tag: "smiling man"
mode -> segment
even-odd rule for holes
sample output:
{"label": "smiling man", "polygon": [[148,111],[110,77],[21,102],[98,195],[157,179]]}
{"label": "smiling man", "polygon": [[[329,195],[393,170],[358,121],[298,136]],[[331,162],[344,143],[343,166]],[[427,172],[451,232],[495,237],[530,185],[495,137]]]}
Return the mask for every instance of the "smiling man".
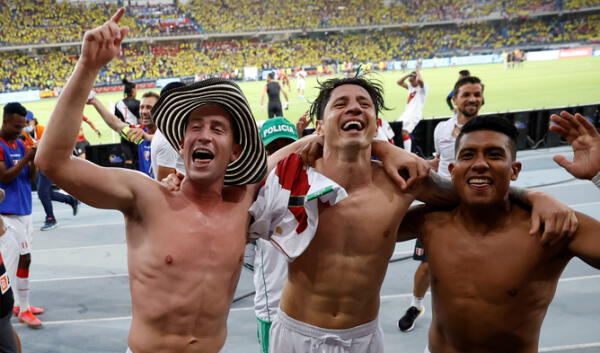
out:
{"label": "smiling man", "polygon": [[600,269],[600,222],[578,213],[579,227],[574,236],[543,246],[536,237],[529,236],[531,212],[512,202],[509,198],[510,181],[517,179],[522,166],[516,159],[516,128],[501,117],[478,117],[465,124],[456,141],[456,157],[450,168],[454,187],[460,197],[460,205],[450,210],[438,210],[425,206],[412,207],[400,226],[399,241],[419,235],[429,256],[429,267],[431,275],[432,299],[434,315],[429,334],[429,351],[433,353],[501,352],[528,353],[537,352],[540,329],[547,309],[554,295],[560,275],[570,259],[576,256],[595,267]]}
{"label": "smiling man", "polygon": [[[255,203],[249,210],[255,220],[250,229],[252,234],[271,237],[271,241],[288,259],[288,280],[284,287],[278,312],[270,331],[270,353],[336,352],[379,353],[384,352],[382,331],[379,324],[380,290],[387,269],[388,261],[395,247],[397,229],[409,206],[416,198],[439,205],[451,205],[457,200],[454,190],[434,174],[423,181],[424,187],[410,192],[402,191],[392,179],[399,173],[396,168],[387,171],[381,164],[372,160],[373,153],[388,163],[397,154],[415,156],[386,142],[373,140],[376,134],[378,113],[385,109],[381,85],[363,77],[325,80],[310,111],[317,119],[317,132],[323,139],[322,158],[316,161],[314,170],[334,184],[332,188],[313,191],[310,187],[315,177],[305,173],[295,156],[283,160],[269,176]],[[336,202],[320,200],[311,206],[312,195],[333,194],[332,190],[338,194],[330,197]],[[278,200],[284,200],[282,207],[278,208]],[[307,200],[298,205],[297,198]]]}
{"label": "smiling man", "polygon": [[156,181],[138,172],[121,168],[104,168],[70,155],[81,121],[81,115],[89,92],[101,68],[120,53],[120,44],[129,29],[117,25],[125,9],[121,9],[105,24],[85,34],[80,58],[70,79],[60,96],[41,143],[36,162],[44,172],[63,188],[93,207],[121,210],[125,218],[129,277],[133,312],[128,344],[132,352],[218,352],[223,347],[227,333],[227,316],[240,272],[249,219],[247,211],[255,195],[257,185],[248,185],[262,181],[266,169],[266,155],[247,101],[236,83],[219,79],[212,79],[169,91],[160,98],[152,112],[156,122],[173,144],[182,150],[187,174],[180,191],[172,192]]}

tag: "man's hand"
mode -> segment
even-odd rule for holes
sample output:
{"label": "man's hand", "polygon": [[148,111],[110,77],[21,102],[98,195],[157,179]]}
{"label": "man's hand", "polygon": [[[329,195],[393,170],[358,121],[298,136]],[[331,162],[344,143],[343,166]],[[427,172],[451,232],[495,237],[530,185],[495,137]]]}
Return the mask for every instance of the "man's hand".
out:
{"label": "man's hand", "polygon": [[37,150],[37,146],[31,146],[33,147],[29,147],[23,159],[24,159],[27,161],[33,161],[35,157]]}
{"label": "man's hand", "polygon": [[532,235],[543,232],[541,239],[542,244],[548,244],[552,245],[565,238],[574,235],[577,230],[579,223],[575,213],[572,209],[556,200],[548,194],[537,192],[532,192],[528,195],[532,205],[532,213],[530,234]]}
{"label": "man's hand", "polygon": [[309,166],[314,168],[317,160],[323,156],[323,151],[324,139],[323,135],[311,134],[312,139],[303,147],[300,153],[302,159],[304,163]]}
{"label": "man's hand", "polygon": [[120,27],[118,24],[126,9],[121,8],[114,14],[112,18],[101,26],[86,32],[84,36],[80,59],[79,63],[87,69],[95,70],[99,70],[114,58],[120,54],[121,50],[121,43],[129,31],[129,27]]}
{"label": "man's hand", "polygon": [[579,114],[572,115],[564,111],[559,115],[553,114],[550,119],[557,125],[553,125],[549,128],[560,135],[572,145],[574,156],[573,161],[570,161],[561,155],[554,156],[554,161],[564,168],[575,177],[581,179],[591,179],[600,172],[600,135],[593,125],[585,118]]}
{"label": "man's hand", "polygon": [[308,120],[309,116],[309,111],[305,111],[307,112],[304,112],[302,116],[301,116],[296,124],[296,128],[298,135],[299,138],[302,137],[303,132],[307,126],[309,126],[312,122],[312,118]]}
{"label": "man's hand", "polygon": [[170,174],[165,178],[160,181],[162,185],[166,187],[169,191],[179,191],[181,187],[181,183],[185,176],[186,175],[184,175],[180,173],[174,173]]}
{"label": "man's hand", "polygon": [[144,139],[145,135],[145,133],[143,129],[137,128],[131,128],[127,131],[126,135],[128,140],[134,143],[136,143],[140,142]]}
{"label": "man's hand", "polygon": [[373,155],[382,160],[384,168],[389,177],[400,187],[402,191],[406,191],[415,186],[429,177],[430,166],[425,160],[414,154],[397,147],[386,141],[374,141],[372,145],[373,147]]}

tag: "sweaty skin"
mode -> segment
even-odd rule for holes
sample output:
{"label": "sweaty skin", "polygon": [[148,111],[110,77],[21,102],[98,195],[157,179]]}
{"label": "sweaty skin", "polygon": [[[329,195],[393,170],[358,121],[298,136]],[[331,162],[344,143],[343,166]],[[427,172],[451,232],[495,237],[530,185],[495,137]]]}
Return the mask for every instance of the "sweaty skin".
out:
{"label": "sweaty skin", "polygon": [[[285,313],[296,320],[327,329],[346,329],[371,321],[377,317],[379,309],[379,291],[396,241],[395,235],[401,219],[414,198],[411,194],[402,193],[379,165],[371,162],[371,143],[376,131],[375,111],[370,97],[366,90],[360,86],[348,84],[335,88],[325,109],[324,119],[318,127],[319,133],[324,136],[323,158],[317,161],[316,170],[343,186],[348,193],[348,198],[331,207],[321,207],[316,235],[304,253],[289,265],[288,280],[283,291],[280,306]],[[362,130],[343,131],[342,127],[350,120],[360,121],[363,126]]]}
{"label": "sweaty skin", "polygon": [[[563,269],[573,256],[577,256],[596,268],[600,268],[600,222],[578,213],[579,227],[573,237],[565,238],[551,245],[541,245],[539,238],[529,235],[531,213],[511,202],[508,197],[509,180],[515,180],[520,169],[520,163],[511,161],[507,136],[491,131],[474,131],[463,136],[455,163],[451,167],[453,182],[462,203],[452,210],[437,210],[427,206],[412,207],[402,223],[399,241],[420,235],[428,257],[432,288],[433,318],[429,333],[429,348],[432,353],[504,352],[523,353],[537,353],[541,325]],[[476,184],[473,180],[491,180],[486,184]]]}
{"label": "sweaty skin", "polygon": [[[117,25],[125,9],[121,9],[104,25],[86,33],[80,59],[56,106],[40,146],[37,162],[41,169],[60,186],[82,201],[94,207],[120,210],[125,217],[129,275],[133,315],[128,344],[134,353],[167,352],[215,353],[222,348],[227,334],[226,321],[229,308],[240,272],[247,232],[248,218],[247,210],[254,197],[256,186],[223,188],[223,180],[226,166],[239,155],[239,145],[235,144],[231,119],[223,109],[213,105],[207,105],[194,110],[190,116],[182,147],[188,177],[182,182],[181,191],[173,192],[141,173],[119,168],[103,168],[71,155],[71,151],[81,123],[81,115],[87,98],[83,92],[89,92],[101,68],[119,54],[121,41],[128,30]],[[194,151],[200,148],[209,150],[214,157],[205,159],[194,157]]]}

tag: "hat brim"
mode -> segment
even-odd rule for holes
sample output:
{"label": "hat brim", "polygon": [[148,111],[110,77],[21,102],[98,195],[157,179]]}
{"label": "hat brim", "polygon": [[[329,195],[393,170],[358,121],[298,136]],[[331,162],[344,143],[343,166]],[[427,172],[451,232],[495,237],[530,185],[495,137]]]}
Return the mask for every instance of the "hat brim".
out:
{"label": "hat brim", "polygon": [[180,143],[183,139],[188,119],[192,111],[204,105],[212,104],[219,105],[230,114],[234,122],[234,127],[237,131],[238,141],[242,148],[240,156],[228,165],[225,175],[224,184],[229,185],[243,185],[257,183],[263,179],[267,169],[267,156],[248,102],[238,85],[232,81],[216,78],[212,78],[164,92],[152,110],[152,116],[156,125],[176,151],[180,149]]}

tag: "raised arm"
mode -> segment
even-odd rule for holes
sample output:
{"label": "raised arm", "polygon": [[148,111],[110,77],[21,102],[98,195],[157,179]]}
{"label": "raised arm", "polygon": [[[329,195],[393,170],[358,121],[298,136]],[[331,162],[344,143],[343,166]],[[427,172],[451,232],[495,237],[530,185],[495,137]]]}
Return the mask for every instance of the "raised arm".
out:
{"label": "raised arm", "polygon": [[134,205],[134,192],[136,185],[143,183],[144,175],[132,171],[119,168],[105,168],[97,166],[85,160],[72,156],[72,150],[80,128],[83,109],[89,92],[101,68],[114,58],[119,55],[121,42],[129,29],[125,27],[119,27],[118,23],[125,10],[122,8],[108,21],[103,25],[85,33],[80,57],[68,82],[61,94],[44,133],[35,161],[42,171],[58,185],[80,200],[95,207],[119,209],[124,212],[130,211]]}
{"label": "raised arm", "polygon": [[101,137],[101,133],[100,131],[91,120],[87,119],[83,121],[86,122],[98,136],[99,137]]}
{"label": "raised arm", "polygon": [[552,115],[551,120],[557,124],[550,127],[551,130],[558,133],[569,142],[572,146],[574,154],[574,159],[570,161],[561,155],[554,156],[554,161],[564,168],[576,178],[592,180],[600,189],[600,135],[594,126],[585,118],[579,114],[572,115],[564,111],[557,115]]}
{"label": "raised arm", "polygon": [[409,74],[404,76],[397,81],[397,84],[401,86],[406,89],[408,89],[408,85],[405,82],[405,80],[411,75]]}
{"label": "raised arm", "polygon": [[421,72],[418,68],[415,72],[416,72],[416,81],[418,86],[422,88],[423,86],[424,88],[424,82],[422,78]]}
{"label": "raised arm", "polygon": [[121,121],[117,116],[113,114],[106,108],[102,102],[95,97],[93,97],[86,102],[93,106],[102,118],[107,125],[115,132],[120,133],[122,129],[128,126],[125,122]]}

